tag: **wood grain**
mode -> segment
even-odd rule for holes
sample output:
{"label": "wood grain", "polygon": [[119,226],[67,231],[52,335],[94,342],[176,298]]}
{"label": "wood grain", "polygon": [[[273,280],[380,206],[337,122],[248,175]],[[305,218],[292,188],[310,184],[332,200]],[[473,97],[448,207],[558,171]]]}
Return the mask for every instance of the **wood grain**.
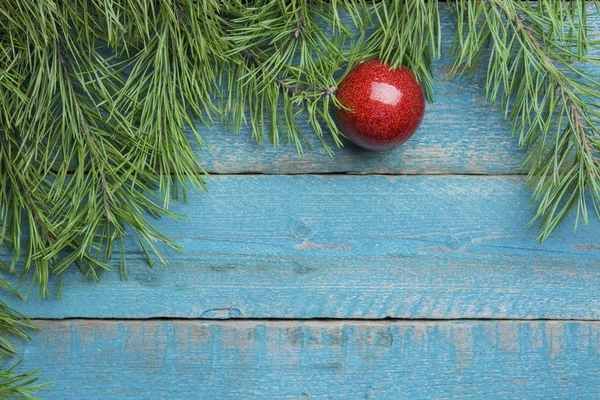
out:
{"label": "wood grain", "polygon": [[[437,91],[435,102],[427,105],[424,121],[418,132],[404,145],[392,151],[377,153],[364,151],[347,142],[345,147],[336,151],[332,159],[325,151],[314,134],[305,116],[299,120],[302,129],[313,146],[312,150],[306,147],[304,156],[299,156],[294,145],[284,145],[275,148],[268,142],[257,144],[252,140],[250,131],[246,129],[236,136],[220,123],[211,129],[201,126],[197,127],[203,137],[214,151],[203,150],[198,152],[198,156],[207,170],[214,173],[257,173],[280,174],[349,172],[354,173],[419,174],[512,174],[519,173],[524,156],[506,128],[498,106],[489,105],[485,97],[485,68],[477,69],[471,79],[456,79],[448,77],[452,64],[452,58],[449,52],[455,33],[455,29],[446,5],[442,3],[441,8],[444,56],[433,63]],[[334,149],[334,144],[326,131],[326,142]]]}
{"label": "wood grain", "polygon": [[573,220],[569,220],[542,246],[535,242],[537,230],[525,227],[531,216],[528,193],[521,177],[326,176],[222,176],[211,179],[208,194],[192,194],[187,205],[181,205],[174,210],[188,215],[188,222],[164,220],[156,224],[186,248],[182,253],[165,249],[168,265],[149,270],[135,241],[126,242],[130,269],[129,281],[120,284],[117,273],[106,274],[100,284],[86,283],[75,270],[65,276],[63,298],[38,301],[32,296],[26,303],[10,302],[18,309],[35,318],[91,317],[96,318],[141,318],[164,317],[199,318],[475,318],[521,318],[600,319],[600,224],[595,220],[573,232]]}
{"label": "wood grain", "polygon": [[454,398],[543,399],[591,399],[600,397],[600,324],[585,322],[551,322],[479,321],[445,322],[408,321],[401,322],[313,321],[235,321],[213,322],[189,321],[73,321],[39,321],[42,329],[24,349],[25,369],[41,365],[44,379],[54,381],[54,386],[39,393],[46,399],[218,399],[229,398],[252,399],[444,399]]}

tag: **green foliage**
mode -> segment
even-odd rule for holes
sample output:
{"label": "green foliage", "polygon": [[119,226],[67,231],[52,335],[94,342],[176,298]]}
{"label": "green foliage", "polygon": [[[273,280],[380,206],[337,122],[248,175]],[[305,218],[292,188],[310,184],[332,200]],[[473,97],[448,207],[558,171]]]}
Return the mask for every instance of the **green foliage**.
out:
{"label": "green foliage", "polygon": [[[341,143],[331,112],[333,106],[339,106],[334,95],[340,72],[376,55],[397,66],[406,63],[424,80],[428,93],[432,95],[431,59],[439,54],[439,22],[437,1],[424,0],[400,2],[345,0],[225,1],[163,0],[152,2],[135,0],[69,1],[10,0],[0,10],[1,92],[0,139],[0,244],[10,248],[14,256],[7,270],[32,271],[42,297],[48,295],[47,285],[50,274],[60,274],[73,264],[95,280],[108,268],[115,249],[121,248],[128,231],[136,235],[150,262],[158,254],[154,241],[177,246],[152,226],[147,217],[173,216],[168,210],[171,200],[183,196],[190,187],[204,187],[203,170],[184,132],[191,129],[200,145],[204,144],[196,129],[196,123],[211,125],[215,119],[226,121],[235,132],[249,125],[256,140],[269,139],[273,144],[294,143],[300,152],[307,143],[296,119],[305,112],[319,139],[330,131],[339,147]],[[402,33],[393,27],[408,20]]]}
{"label": "green foliage", "polygon": [[[600,68],[600,59],[595,55],[589,55],[589,49],[598,42],[591,39],[587,21],[590,4],[579,1],[541,1],[537,2],[500,0],[462,0],[450,2],[457,22],[457,37],[454,43],[454,52],[456,56],[455,73],[469,71],[481,62],[487,62],[487,95],[492,102],[499,100],[514,135],[519,137],[519,144],[529,153],[525,165],[537,210],[534,219],[542,230],[540,241],[545,240],[568,215],[573,208],[577,208],[577,217],[588,223],[588,194],[596,212],[600,217],[600,161],[597,154],[600,149],[600,97],[598,75],[590,70]],[[585,73],[581,68],[582,64],[587,66]]]}
{"label": "green foliage", "polygon": [[370,11],[376,16],[376,27],[373,33],[368,38],[367,45],[369,50],[367,58],[378,58],[390,63],[394,69],[403,65],[410,69],[421,83],[428,99],[432,102],[434,94],[434,83],[431,68],[432,59],[440,57],[441,47],[440,19],[437,1],[416,0],[418,1],[376,1]]}
{"label": "green foliage", "polygon": [[[48,386],[48,384],[38,384],[37,370],[24,373],[15,371],[20,362],[6,369],[0,369],[0,399],[30,399],[35,391]],[[0,301],[0,363],[4,363],[6,358],[16,354],[16,350],[14,346],[7,338],[11,336],[15,336],[25,339],[30,338],[25,329],[33,329],[36,327],[28,321],[24,316],[13,311],[5,304]],[[1,280],[0,285],[7,288],[7,283]]]}
{"label": "green foliage", "polygon": [[[396,67],[404,64],[416,73],[431,101],[435,90],[430,62],[441,53],[438,0],[70,0],[4,0],[0,6],[0,245],[12,258],[0,267],[11,273],[18,272],[38,283],[38,296],[47,296],[50,275],[59,275],[74,264],[91,279],[98,279],[118,251],[122,276],[126,276],[123,244],[127,234],[136,236],[150,263],[158,256],[156,242],[177,247],[168,237],[154,228],[148,217],[175,216],[168,210],[172,200],[183,199],[190,188],[204,188],[204,173],[184,132],[193,131],[197,145],[204,145],[195,124],[211,125],[215,120],[225,121],[234,132],[249,127],[255,140],[267,139],[275,145],[292,142],[301,153],[308,143],[296,120],[305,112],[318,138],[330,133],[339,147],[341,134],[333,121],[332,109],[340,106],[334,92],[344,73],[360,62],[377,56]],[[579,64],[600,61],[587,52],[598,43],[588,33],[586,1],[454,0],[449,3],[456,17],[457,35],[453,48],[456,59],[454,73],[469,73],[478,63],[487,62],[487,93],[491,101],[499,101],[521,145],[528,151],[527,167],[543,241],[574,207],[586,223],[588,193],[597,213],[600,205],[597,76],[580,71]],[[32,375],[0,370],[0,398],[26,398],[36,386]],[[15,352],[6,336],[23,335],[28,323],[5,306],[0,306],[0,357]]]}
{"label": "green foliage", "polygon": [[0,398],[9,400],[28,399],[34,399],[33,395],[38,390],[50,385],[47,384],[38,384],[36,380],[40,379],[34,375],[39,371],[37,370],[26,373],[19,373],[14,370],[19,366],[20,362],[19,362],[5,370],[0,370]]}
{"label": "green foliage", "polygon": [[[301,152],[304,134],[296,122],[297,117],[308,110],[309,120],[319,138],[323,138],[320,116],[339,145],[339,132],[329,112],[330,104],[335,87],[334,75],[347,61],[343,48],[345,40],[352,34],[336,15],[337,7],[326,1],[316,1],[309,5],[307,0],[294,1],[257,1],[247,7],[239,3],[237,9],[228,11],[229,17],[224,23],[226,30],[225,41],[228,47],[226,52],[227,90],[228,95],[224,105],[224,115],[229,117],[233,129],[237,131],[247,124],[251,126],[254,138],[260,140],[267,136],[275,146],[282,140],[294,143]],[[322,28],[323,24],[333,29],[329,36]]]}

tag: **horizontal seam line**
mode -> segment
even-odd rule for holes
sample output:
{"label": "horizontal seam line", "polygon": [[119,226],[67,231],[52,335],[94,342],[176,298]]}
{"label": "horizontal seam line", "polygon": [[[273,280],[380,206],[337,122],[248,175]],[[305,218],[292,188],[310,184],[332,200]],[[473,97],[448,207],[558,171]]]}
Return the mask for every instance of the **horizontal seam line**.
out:
{"label": "horizontal seam line", "polygon": [[31,318],[32,321],[174,321],[221,322],[230,322],[230,323],[247,321],[258,322],[337,322],[361,323],[376,322],[430,322],[434,323],[445,322],[554,322],[600,322],[600,318],[522,318],[432,318],[202,318],[192,317],[188,318],[184,317],[147,317],[133,318],[129,317],[125,318],[113,317],[65,317],[63,318]]}
{"label": "horizontal seam line", "polygon": [[[220,172],[210,171],[206,170],[195,173],[186,176],[197,176],[205,178],[207,183],[211,177],[226,176],[309,176],[356,176],[360,177],[369,176],[387,176],[410,177],[527,177],[527,173],[512,172],[506,173],[475,173],[463,172],[459,173],[437,172],[429,173],[417,172],[413,173],[409,172],[383,172],[343,171],[321,172],[277,172],[269,171],[269,172],[255,171]],[[67,177],[73,177],[73,172],[68,172]]]}
{"label": "horizontal seam line", "polygon": [[441,173],[406,173],[384,172],[362,172],[358,171],[338,172],[299,172],[295,173],[285,172],[284,173],[252,171],[244,172],[220,173],[207,171],[207,174],[211,176],[246,176],[250,175],[265,176],[334,176],[338,175],[341,176],[409,176],[436,177],[459,177],[463,176],[488,177],[526,177],[527,173]]}

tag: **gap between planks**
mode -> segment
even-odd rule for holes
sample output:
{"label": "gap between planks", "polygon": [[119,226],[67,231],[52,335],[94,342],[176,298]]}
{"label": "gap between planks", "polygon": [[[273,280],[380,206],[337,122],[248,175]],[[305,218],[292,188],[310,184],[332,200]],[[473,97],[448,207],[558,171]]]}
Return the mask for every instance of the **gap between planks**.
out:
{"label": "gap between planks", "polygon": [[[428,177],[488,177],[492,178],[497,177],[525,177],[529,174],[525,172],[490,173],[476,172],[470,173],[463,172],[459,173],[437,172],[425,173],[421,172],[417,173],[407,172],[379,172],[343,171],[319,172],[272,172],[250,171],[235,172],[231,173],[227,172],[218,172],[206,170],[195,172],[194,176],[204,176],[208,178],[212,176],[230,176],[234,177],[238,176],[242,177],[249,176],[397,176],[401,177],[404,176],[413,177],[417,176]],[[68,171],[67,176],[72,176],[72,171]],[[173,176],[176,174],[168,174]]]}
{"label": "gap between planks", "polygon": [[371,172],[351,171],[312,172],[270,172],[250,171],[231,173],[223,173],[211,171],[205,171],[205,174],[199,172],[198,175],[218,176],[301,176],[384,176],[408,176],[413,177],[417,176],[428,177],[488,177],[492,178],[497,177],[525,177],[529,174],[525,172],[495,173],[488,174],[486,173],[479,173],[475,172],[471,173],[453,173],[437,172],[427,173],[395,172],[379,172],[375,173]]}
{"label": "gap between planks", "polygon": [[128,322],[163,321],[182,322],[223,323],[237,325],[242,323],[255,324],[261,322],[271,324],[290,324],[303,323],[328,324],[335,326],[341,324],[364,325],[376,325],[426,323],[437,324],[461,322],[580,322],[584,323],[595,322],[600,322],[598,318],[510,318],[422,318],[311,318],[194,318],[172,317],[159,317],[122,318],[118,317],[75,317],[53,318],[35,318],[31,320],[32,322],[73,321],[119,321]]}

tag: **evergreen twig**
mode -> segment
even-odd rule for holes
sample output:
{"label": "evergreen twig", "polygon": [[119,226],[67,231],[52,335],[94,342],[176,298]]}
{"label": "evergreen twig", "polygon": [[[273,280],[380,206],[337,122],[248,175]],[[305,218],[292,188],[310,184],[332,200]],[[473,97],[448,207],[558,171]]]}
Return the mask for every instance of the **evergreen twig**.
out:
{"label": "evergreen twig", "polygon": [[[523,2],[508,0],[451,1],[457,23],[457,37],[454,43],[456,61],[454,72],[464,72],[482,62],[484,53],[489,46],[490,54],[487,60],[487,73],[486,90],[491,101],[500,100],[514,135],[519,137],[519,143],[529,152],[525,166],[537,211],[534,219],[542,230],[539,239],[543,242],[575,207],[578,219],[588,222],[588,195],[596,212],[600,217],[600,192],[598,152],[600,148],[600,98],[598,75],[592,71],[592,66],[600,67],[600,59],[588,51],[595,42],[591,40],[587,22],[589,5],[585,2],[558,1]],[[587,65],[586,71],[581,69],[580,65]]]}

